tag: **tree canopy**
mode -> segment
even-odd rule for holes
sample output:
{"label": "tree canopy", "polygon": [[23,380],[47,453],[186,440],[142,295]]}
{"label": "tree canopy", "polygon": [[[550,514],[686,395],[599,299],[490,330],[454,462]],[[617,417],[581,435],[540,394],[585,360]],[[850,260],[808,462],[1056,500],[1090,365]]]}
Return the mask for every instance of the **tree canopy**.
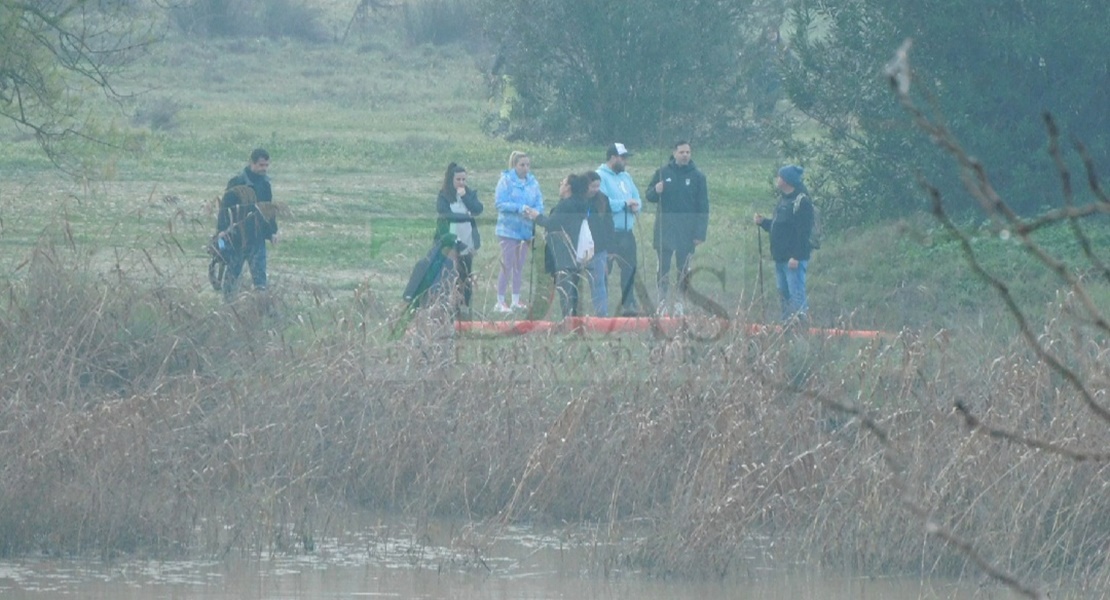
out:
{"label": "tree canopy", "polygon": [[73,135],[84,135],[82,127],[87,118],[82,109],[90,89],[112,97],[119,97],[113,80],[139,49],[151,41],[149,28],[143,30],[136,3],[125,0],[47,0],[31,2],[16,0],[0,0],[0,116],[34,133],[49,153],[57,139]]}
{"label": "tree canopy", "polygon": [[994,185],[1021,214],[1043,211],[1046,200],[1057,196],[1059,182],[1054,167],[1045,158],[1047,139],[1041,114],[1053,113],[1065,134],[1083,140],[1097,158],[1110,149],[1110,56],[1104,52],[1105,29],[1110,20],[1110,6],[1106,2],[1039,0],[987,0],[972,2],[873,0],[842,1],[794,0],[791,32],[793,53],[799,59],[788,68],[787,90],[795,106],[824,126],[829,134],[822,142],[791,146],[793,154],[820,160],[829,176],[829,194],[843,199],[842,211],[858,217],[898,216],[924,207],[917,177],[940,182],[946,196],[961,197],[958,178],[951,178],[951,163],[928,139],[914,133],[890,94],[881,70],[905,39],[912,39],[915,68],[914,96],[944,118],[945,126],[966,143],[968,152],[993,168],[990,173]]}
{"label": "tree canopy", "polygon": [[632,143],[674,135],[698,135],[703,138],[730,121],[742,85],[738,64],[746,28],[758,32],[760,13],[751,10],[754,1],[694,0],[678,3],[661,0],[647,0],[634,4],[589,0],[511,0],[489,3],[486,33],[500,48],[501,72],[510,76],[520,98],[519,113],[534,136],[555,140],[582,137],[595,141],[625,140]]}

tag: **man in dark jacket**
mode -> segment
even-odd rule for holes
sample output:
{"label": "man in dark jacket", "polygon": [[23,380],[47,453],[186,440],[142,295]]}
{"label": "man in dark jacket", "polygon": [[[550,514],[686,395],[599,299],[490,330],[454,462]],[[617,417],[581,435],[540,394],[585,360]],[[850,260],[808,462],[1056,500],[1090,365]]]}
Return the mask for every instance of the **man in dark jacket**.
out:
{"label": "man in dark jacket", "polygon": [[231,248],[227,255],[227,265],[221,287],[225,300],[231,300],[245,261],[249,268],[255,290],[265,290],[267,286],[267,270],[266,240],[276,243],[278,227],[272,199],[272,188],[267,174],[270,163],[270,157],[266,150],[260,148],[252,151],[249,163],[242,172],[230,179],[220,203],[217,228]]}
{"label": "man in dark jacket", "polygon": [[[653,246],[659,255],[658,284],[660,312],[667,312],[669,289],[669,277],[672,255],[676,266],[679,293],[684,296],[688,286],[687,277],[689,273],[691,259],[696,247],[705,241],[707,233],[709,206],[706,178],[693,163],[690,143],[684,140],[675,143],[669,163],[656,171],[647,189],[647,201],[658,204],[653,240]],[[681,317],[685,309],[680,298],[672,304],[673,314]]]}
{"label": "man in dark jacket", "polygon": [[814,222],[814,208],[803,181],[804,170],[801,166],[787,165],[780,169],[775,179],[775,184],[780,196],[772,218],[768,219],[756,212],[754,222],[770,233],[771,254],[775,264],[777,286],[780,292],[783,321],[789,322],[794,319],[805,320],[808,307],[806,292],[806,272],[811,253],[810,238]]}

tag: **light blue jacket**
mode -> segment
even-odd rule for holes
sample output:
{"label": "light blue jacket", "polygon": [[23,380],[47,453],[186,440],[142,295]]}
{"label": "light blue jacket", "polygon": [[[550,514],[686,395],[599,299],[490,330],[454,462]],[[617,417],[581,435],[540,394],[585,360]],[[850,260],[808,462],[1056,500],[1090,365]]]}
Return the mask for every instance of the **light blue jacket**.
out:
{"label": "light blue jacket", "polygon": [[542,214],[544,210],[542,196],[538,182],[530,172],[523,181],[513,168],[504,171],[495,189],[495,205],[498,212],[498,216],[495,232],[497,236],[530,242],[534,234],[534,222],[522,216],[524,206],[532,207]]}
{"label": "light blue jacket", "polygon": [[615,172],[606,164],[601,164],[596,171],[600,175],[601,190],[609,199],[610,205],[613,212],[614,228],[617,232],[631,231],[635,224],[635,220],[639,210],[635,211],[630,210],[626,203],[628,199],[633,198],[640,202],[642,207],[641,195],[627,170],[619,174]]}

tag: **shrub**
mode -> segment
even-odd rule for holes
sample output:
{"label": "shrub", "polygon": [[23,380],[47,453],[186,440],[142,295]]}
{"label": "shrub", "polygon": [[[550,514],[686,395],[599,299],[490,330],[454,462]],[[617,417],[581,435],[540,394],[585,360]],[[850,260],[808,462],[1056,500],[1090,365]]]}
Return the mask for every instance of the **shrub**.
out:
{"label": "shrub", "polygon": [[473,41],[479,30],[474,0],[417,0],[404,3],[402,17],[407,42],[412,45],[429,44],[440,45],[462,41]]}
{"label": "shrub", "polygon": [[953,4],[934,0],[906,3],[893,0],[870,0],[832,5],[814,0],[797,0],[793,3],[792,46],[798,60],[788,68],[787,91],[795,106],[821,124],[829,134],[821,140],[791,145],[791,154],[820,163],[832,175],[822,197],[841,199],[842,221],[875,220],[906,215],[924,208],[917,176],[936,182],[944,196],[962,201],[951,209],[957,217],[982,214],[980,207],[961,189],[960,178],[943,152],[924,137],[915,135],[890,92],[881,68],[906,38],[912,39],[917,75],[911,94],[936,114],[944,115],[944,123],[990,171],[993,184],[1021,215],[1044,211],[1044,200],[1059,190],[1055,171],[1044,157],[1044,131],[1037,114],[1047,110],[1058,116],[1062,132],[1083,138],[1097,159],[1110,152],[1110,114],[1104,108],[1110,93],[1110,58],[1101,50],[1110,13],[1107,3],[1085,2],[1076,4],[1043,0],[1018,5],[1002,0]]}
{"label": "shrub", "polygon": [[184,105],[175,99],[167,97],[159,97],[150,99],[138,107],[132,117],[132,124],[149,127],[152,131],[168,131],[176,129],[179,124],[177,120],[178,114]]}
{"label": "shrub", "polygon": [[741,86],[738,62],[744,31],[760,31],[749,25],[751,0],[730,3],[689,1],[680,5],[663,0],[648,0],[635,6],[579,0],[487,1],[485,30],[492,41],[500,47],[496,73],[510,76],[520,101],[512,115],[513,125],[533,137],[557,140],[587,138],[596,142],[659,140],[697,136],[728,125]]}
{"label": "shrub", "polygon": [[286,37],[315,42],[327,40],[328,36],[317,11],[295,0],[268,0],[262,3],[245,0],[193,0],[177,4],[170,8],[171,20],[185,33],[224,37],[251,37],[255,36]]}

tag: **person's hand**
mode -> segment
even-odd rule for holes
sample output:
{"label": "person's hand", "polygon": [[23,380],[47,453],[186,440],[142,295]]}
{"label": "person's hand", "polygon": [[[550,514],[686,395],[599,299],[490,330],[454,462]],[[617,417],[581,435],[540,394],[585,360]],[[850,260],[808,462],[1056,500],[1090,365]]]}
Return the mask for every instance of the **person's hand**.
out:
{"label": "person's hand", "polygon": [[640,205],[639,201],[633,198],[631,198],[626,201],[626,205],[630,211],[634,212],[638,211]]}
{"label": "person's hand", "polygon": [[522,208],[522,213],[524,217],[531,220],[535,220],[538,214],[538,210],[528,206]]}
{"label": "person's hand", "polygon": [[754,216],[754,223],[757,225],[761,225],[764,219],[764,218],[761,214],[757,213]]}
{"label": "person's hand", "polygon": [[279,238],[280,240],[279,234],[275,233],[271,235],[271,243],[276,246],[279,242]]}
{"label": "person's hand", "polygon": [[459,187],[461,188],[457,188],[456,192],[457,194],[457,198],[462,199],[464,196],[466,192],[466,188],[464,187]]}
{"label": "person's hand", "polygon": [[661,194],[663,192],[664,186],[664,182],[662,181],[658,181],[654,188],[657,194]]}
{"label": "person's hand", "polygon": [[799,264],[798,260],[794,258],[790,258],[788,262],[788,267],[793,270],[798,268]]}

